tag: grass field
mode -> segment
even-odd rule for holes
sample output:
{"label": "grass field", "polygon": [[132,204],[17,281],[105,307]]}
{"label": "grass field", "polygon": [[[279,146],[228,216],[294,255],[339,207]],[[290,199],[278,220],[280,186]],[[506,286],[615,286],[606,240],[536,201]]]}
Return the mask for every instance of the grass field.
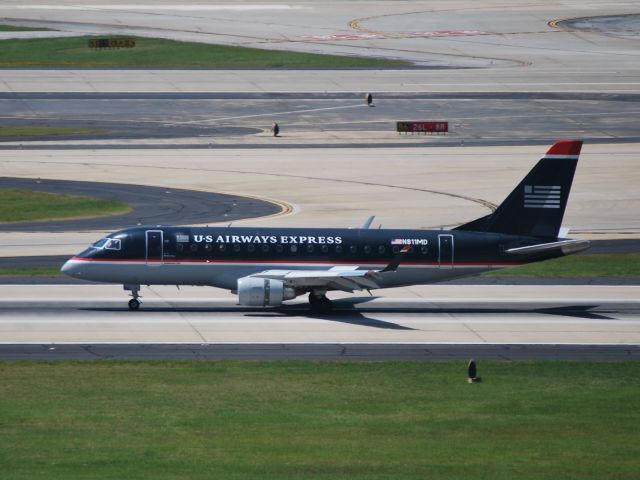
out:
{"label": "grass field", "polygon": [[127,213],[131,208],[124,203],[117,200],[110,200],[70,195],[63,195],[44,192],[39,192],[28,190],[0,188],[0,223],[11,222],[94,217]]}
{"label": "grass field", "polygon": [[43,28],[36,28],[26,27],[7,25],[1,25],[0,23],[0,32],[24,31],[48,31],[51,29]]}
{"label": "grass field", "polygon": [[0,67],[33,67],[37,66],[74,67],[206,67],[233,68],[311,68],[405,66],[411,64],[403,61],[373,58],[339,56],[279,51],[172,41],[162,39],[136,38],[136,47],[119,49],[95,50],[88,48],[89,37],[6,40],[0,42],[2,53],[0,57]]}
{"label": "grass field", "polygon": [[0,267],[0,277],[31,277],[54,276],[59,276],[63,275],[59,268],[43,267],[26,267],[6,268]]}
{"label": "grass field", "polygon": [[[489,273],[485,276],[534,277],[550,277],[554,278],[565,277],[579,277],[584,278],[636,276],[640,277],[640,254],[630,253],[628,254],[603,254],[571,256],[531,265]],[[57,268],[37,267],[27,267],[25,268],[14,268],[6,269],[0,268],[0,276],[57,276],[62,274]]]}
{"label": "grass field", "polygon": [[4,126],[0,125],[0,137],[23,137],[40,136],[71,136],[97,134],[102,133],[108,132],[104,129],[88,128],[58,127],[36,126]]}
{"label": "grass field", "polygon": [[637,479],[640,466],[640,365],[636,363],[540,363],[479,362],[479,372],[485,381],[481,384],[467,385],[465,363],[376,362],[364,363],[258,362],[108,362],[0,363],[0,469],[3,479],[101,479],[124,478],[147,479],[456,479]]}
{"label": "grass field", "polygon": [[600,277],[623,276],[640,276],[640,253],[625,253],[621,254],[597,254],[573,255],[551,260],[485,274],[489,276],[514,276],[537,277]]}

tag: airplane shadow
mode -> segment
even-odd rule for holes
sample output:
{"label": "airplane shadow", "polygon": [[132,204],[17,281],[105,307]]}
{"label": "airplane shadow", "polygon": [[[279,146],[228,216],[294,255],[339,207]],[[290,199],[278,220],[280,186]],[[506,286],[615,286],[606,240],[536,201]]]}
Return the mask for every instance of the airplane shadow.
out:
{"label": "airplane shadow", "polygon": [[[311,311],[306,304],[285,305],[273,308],[245,307],[237,305],[229,306],[200,306],[178,305],[171,307],[143,306],[141,310],[131,314],[142,315],[149,313],[235,313],[254,318],[270,318],[303,317],[353,325],[392,330],[417,330],[397,323],[373,318],[367,315],[376,314],[400,314],[415,315],[424,314],[485,315],[539,314],[597,320],[616,320],[611,315],[618,312],[611,310],[602,310],[599,305],[567,305],[554,307],[532,308],[513,308],[509,307],[497,308],[477,306],[459,307],[441,307],[412,305],[383,305],[365,305],[376,297],[355,297],[353,298],[334,300],[334,308],[331,312],[321,313]],[[81,308],[81,310],[97,312],[118,312],[127,311],[126,307],[121,308],[97,307]]]}

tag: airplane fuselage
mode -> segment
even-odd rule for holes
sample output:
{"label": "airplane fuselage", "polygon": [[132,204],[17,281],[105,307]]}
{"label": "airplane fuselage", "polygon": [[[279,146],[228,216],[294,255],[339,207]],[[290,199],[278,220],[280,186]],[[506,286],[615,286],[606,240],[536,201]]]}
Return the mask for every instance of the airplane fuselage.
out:
{"label": "airplane fuselage", "polygon": [[65,273],[87,280],[135,284],[206,285],[235,290],[238,279],[266,270],[326,270],[331,268],[354,267],[364,270],[383,268],[397,256],[403,246],[411,246],[395,273],[380,278],[380,287],[389,287],[431,283],[559,256],[558,251],[517,258],[505,253],[506,249],[537,243],[538,239],[492,233],[443,230],[283,228],[135,227],[116,232],[106,237],[116,242],[91,247],[71,259],[65,268]]}

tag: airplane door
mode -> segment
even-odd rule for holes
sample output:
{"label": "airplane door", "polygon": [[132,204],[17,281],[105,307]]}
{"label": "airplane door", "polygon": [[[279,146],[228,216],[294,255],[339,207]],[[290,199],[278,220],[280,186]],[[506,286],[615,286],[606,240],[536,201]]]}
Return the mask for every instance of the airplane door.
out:
{"label": "airplane door", "polygon": [[439,251],[439,255],[438,259],[440,268],[453,268],[454,256],[454,242],[453,235],[438,235]]}
{"label": "airplane door", "polygon": [[160,230],[147,230],[146,233],[146,260],[147,264],[158,264],[162,262],[163,258],[163,232]]}

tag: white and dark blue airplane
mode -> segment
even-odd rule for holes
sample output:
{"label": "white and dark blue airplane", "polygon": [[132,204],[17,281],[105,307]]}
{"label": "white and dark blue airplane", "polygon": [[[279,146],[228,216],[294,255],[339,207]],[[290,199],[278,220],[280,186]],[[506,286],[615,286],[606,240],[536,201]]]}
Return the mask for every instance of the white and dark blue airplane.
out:
{"label": "white and dark blue airplane", "polygon": [[589,241],[561,238],[560,229],[583,141],[562,140],[555,143],[522,181],[493,213],[449,230],[369,229],[371,219],[360,229],[328,228],[258,228],[163,226],[125,228],[100,240],[65,263],[61,271],[73,277],[92,281],[118,283],[131,292],[130,310],[138,310],[140,285],[204,285],[228,289],[237,294],[241,306],[275,306],[306,293],[313,310],[328,311],[332,305],[326,294],[330,291],[354,291],[425,284],[551,259],[584,250],[589,247]]}

